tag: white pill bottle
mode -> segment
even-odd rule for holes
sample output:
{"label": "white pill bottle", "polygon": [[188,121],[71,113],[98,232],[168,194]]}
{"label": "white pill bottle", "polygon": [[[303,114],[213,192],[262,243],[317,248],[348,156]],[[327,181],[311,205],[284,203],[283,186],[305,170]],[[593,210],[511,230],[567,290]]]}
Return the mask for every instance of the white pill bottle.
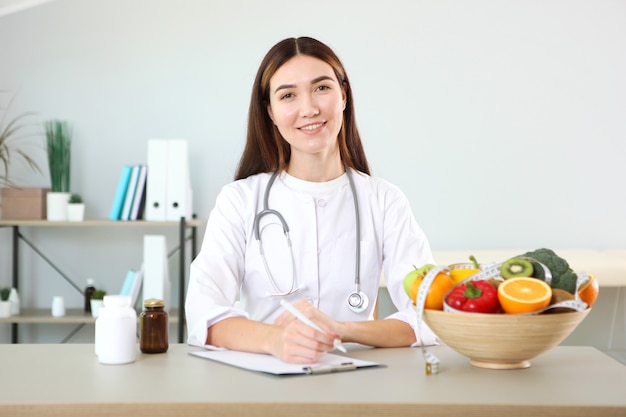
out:
{"label": "white pill bottle", "polygon": [[95,324],[95,352],[100,363],[114,365],[131,363],[136,360],[137,352],[137,315],[135,310],[131,306],[131,299],[129,296],[115,295],[108,295],[103,297],[103,306],[100,308],[98,317]]}

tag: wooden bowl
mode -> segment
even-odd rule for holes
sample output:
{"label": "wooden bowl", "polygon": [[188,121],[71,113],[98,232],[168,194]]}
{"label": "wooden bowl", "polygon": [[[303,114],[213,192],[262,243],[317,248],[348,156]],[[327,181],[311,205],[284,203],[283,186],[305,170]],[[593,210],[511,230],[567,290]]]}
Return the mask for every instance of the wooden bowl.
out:
{"label": "wooden bowl", "polygon": [[530,366],[529,360],[554,347],[564,340],[588,314],[590,309],[580,312],[571,312],[535,315],[463,313],[449,312],[434,310],[424,310],[424,320],[439,338],[452,349],[469,358],[471,364],[478,367],[494,369],[522,369]]}

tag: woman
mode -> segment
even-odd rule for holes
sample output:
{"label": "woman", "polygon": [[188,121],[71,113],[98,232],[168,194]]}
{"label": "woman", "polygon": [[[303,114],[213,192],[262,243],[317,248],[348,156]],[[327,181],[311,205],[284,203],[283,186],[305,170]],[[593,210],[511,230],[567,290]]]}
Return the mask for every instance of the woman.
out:
{"label": "woman", "polygon": [[[334,348],[334,339],[380,347],[409,346],[416,343],[432,344],[436,339],[427,326],[420,341],[411,304],[403,289],[403,278],[414,266],[433,262],[428,241],[413,218],[408,201],[402,192],[391,184],[371,176],[355,121],[351,87],[341,62],[328,46],[312,38],[290,38],[277,43],[264,58],[256,75],[250,104],[247,141],[234,182],[223,188],[210,215],[201,251],[192,264],[186,306],[190,344],[218,346],[236,350],[271,354],[287,362],[312,363]],[[372,320],[382,269],[393,301],[399,311],[385,320]],[[289,302],[325,331],[320,332],[304,324],[280,305],[282,298]]]}

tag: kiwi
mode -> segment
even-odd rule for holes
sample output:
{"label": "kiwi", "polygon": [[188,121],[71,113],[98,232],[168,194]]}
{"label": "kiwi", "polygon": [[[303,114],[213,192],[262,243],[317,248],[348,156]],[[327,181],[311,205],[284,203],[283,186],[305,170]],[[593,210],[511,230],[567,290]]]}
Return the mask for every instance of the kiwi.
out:
{"label": "kiwi", "polygon": [[[558,288],[552,288],[552,295],[550,305],[553,305],[563,301],[572,300],[575,298],[574,295],[565,290]],[[566,307],[556,307],[547,310],[544,312],[549,314],[558,313],[571,312],[576,310]]]}
{"label": "kiwi", "polygon": [[553,288],[552,291],[552,295],[550,305],[558,303],[563,301],[574,300],[575,296],[567,291],[562,289],[557,288]]}
{"label": "kiwi", "polygon": [[506,279],[516,277],[531,277],[534,269],[531,262],[524,259],[518,258],[511,258],[503,263],[500,268],[500,273],[502,277]]}
{"label": "kiwi", "polygon": [[487,281],[490,283],[497,289],[502,282],[503,282],[502,279],[494,278],[492,278]]}

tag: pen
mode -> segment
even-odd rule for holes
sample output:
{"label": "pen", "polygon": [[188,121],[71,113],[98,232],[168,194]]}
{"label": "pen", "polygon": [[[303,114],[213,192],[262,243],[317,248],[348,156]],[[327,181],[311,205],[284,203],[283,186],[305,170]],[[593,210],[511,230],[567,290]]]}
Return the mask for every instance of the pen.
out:
{"label": "pen", "polygon": [[[327,332],[325,331],[316,324],[306,317],[297,309],[287,301],[285,299],[281,299],[280,304],[287,310],[291,313],[299,320],[310,327],[322,333],[327,334]],[[341,343],[340,339],[334,339],[334,347],[342,352],[346,353],[347,351],[345,347]]]}
{"label": "pen", "polygon": [[320,374],[336,372],[355,370],[357,367],[354,363],[350,362],[346,362],[339,365],[323,366],[313,366],[303,367],[303,371],[308,374]]}

